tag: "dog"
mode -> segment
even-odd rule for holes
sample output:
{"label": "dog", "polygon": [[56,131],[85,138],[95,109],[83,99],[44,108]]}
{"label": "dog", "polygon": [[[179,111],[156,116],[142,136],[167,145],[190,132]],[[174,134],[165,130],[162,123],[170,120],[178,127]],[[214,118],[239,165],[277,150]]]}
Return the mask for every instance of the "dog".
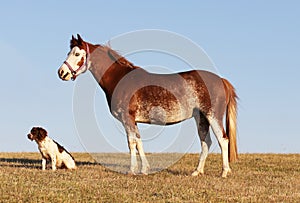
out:
{"label": "dog", "polygon": [[38,145],[38,148],[42,156],[42,170],[46,170],[46,164],[47,160],[51,161],[52,165],[52,169],[54,172],[57,168],[76,169],[75,159],[72,156],[67,150],[55,141],[50,138],[47,134],[48,134],[46,130],[40,127],[33,127],[27,136],[31,141],[35,140]]}

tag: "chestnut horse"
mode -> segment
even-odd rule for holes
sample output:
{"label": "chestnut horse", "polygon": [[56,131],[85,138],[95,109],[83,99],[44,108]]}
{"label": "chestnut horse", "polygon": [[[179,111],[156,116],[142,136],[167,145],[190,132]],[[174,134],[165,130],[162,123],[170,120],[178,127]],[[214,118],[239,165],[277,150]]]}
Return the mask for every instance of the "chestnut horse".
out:
{"label": "chestnut horse", "polygon": [[[223,160],[222,177],[226,177],[230,170],[229,161],[235,161],[237,157],[236,126],[237,102],[237,96],[234,88],[227,80],[207,71],[199,70],[194,70],[171,74],[158,74],[150,73],[143,69],[134,65],[109,47],[102,45],[96,45],[86,42],[78,34],[76,39],[73,35],[70,44],[70,51],[67,58],[59,69],[58,74],[61,79],[67,81],[71,79],[75,80],[77,76],[89,70],[105,93],[110,110],[113,116],[123,124],[126,132],[131,158],[130,170],[129,173],[135,174],[137,166],[136,149],[142,162],[141,174],[148,174],[149,165],[144,152],[142,142],[139,131],[137,127],[137,123],[144,123],[164,125],[172,124],[180,122],[190,118],[194,118],[197,126],[202,148],[197,169],[191,174],[194,176],[204,173],[204,166],[211,143],[209,129],[210,125],[220,145]],[[226,113],[226,133],[223,126],[223,118]]]}

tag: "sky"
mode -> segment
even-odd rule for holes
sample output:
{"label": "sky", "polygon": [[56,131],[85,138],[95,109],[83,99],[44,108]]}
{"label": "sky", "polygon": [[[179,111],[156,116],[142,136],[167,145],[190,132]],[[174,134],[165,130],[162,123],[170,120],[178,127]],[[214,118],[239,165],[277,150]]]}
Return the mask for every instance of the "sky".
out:
{"label": "sky", "polygon": [[[93,143],[96,150],[106,149],[107,143],[97,142],[97,134],[90,135],[90,131],[85,135],[79,132],[82,123],[78,123],[74,109],[74,98],[79,84],[93,80],[89,72],[81,76],[74,82],[62,82],[57,75],[57,71],[69,52],[69,41],[72,35],[80,33],[84,40],[96,44],[104,44],[118,36],[140,30],[150,29],[166,31],[180,35],[198,45],[209,56],[219,75],[229,80],[235,87],[239,96],[238,111],[238,145],[240,153],[300,153],[300,134],[298,130],[300,110],[299,80],[300,66],[300,3],[296,1],[253,0],[249,1],[161,1],[156,0],[152,1],[61,1],[41,2],[40,1],[6,1],[1,3],[0,12],[0,57],[1,61],[0,98],[0,152],[13,152],[36,151],[38,147],[25,137],[33,126],[42,126],[49,132],[49,136],[63,145],[70,151],[90,151],[88,143]],[[163,128],[140,125],[142,135],[146,152],[160,152],[167,148],[174,138],[169,136],[180,131],[188,135],[184,140],[191,140],[191,152],[198,152],[200,147],[193,121],[186,121],[183,125]],[[107,141],[119,151],[127,151],[127,144],[122,127],[109,113],[102,90],[92,82],[91,87],[94,91],[92,107],[99,129],[104,137],[116,136]],[[176,65],[174,58],[161,54],[145,54],[128,56],[129,60],[135,64],[144,67],[155,65],[176,72],[190,69],[181,61]],[[155,142],[156,138],[150,135],[149,132],[166,141],[160,146]],[[215,140],[210,152],[218,152],[218,146]]]}

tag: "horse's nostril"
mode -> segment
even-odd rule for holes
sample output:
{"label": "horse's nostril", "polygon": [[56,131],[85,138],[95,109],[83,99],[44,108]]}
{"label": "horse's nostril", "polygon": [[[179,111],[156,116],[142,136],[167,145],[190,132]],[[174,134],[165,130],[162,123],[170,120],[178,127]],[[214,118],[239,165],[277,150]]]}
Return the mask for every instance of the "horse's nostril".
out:
{"label": "horse's nostril", "polygon": [[68,71],[65,75],[64,74],[62,78],[64,79],[69,75]]}
{"label": "horse's nostril", "polygon": [[58,73],[59,77],[61,77],[62,76],[64,71],[63,70],[59,70]]}

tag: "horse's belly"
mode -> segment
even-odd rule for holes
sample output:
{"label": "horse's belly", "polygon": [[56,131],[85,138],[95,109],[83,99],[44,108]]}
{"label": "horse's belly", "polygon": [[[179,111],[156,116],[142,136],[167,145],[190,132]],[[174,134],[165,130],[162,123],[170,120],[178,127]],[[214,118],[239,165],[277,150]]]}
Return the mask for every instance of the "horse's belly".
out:
{"label": "horse's belly", "polygon": [[187,119],[192,117],[193,111],[196,106],[197,108],[197,101],[194,92],[193,88],[189,87],[184,88],[176,88],[174,84],[172,88],[172,86],[168,89],[164,88],[155,86],[150,86],[140,89],[140,91],[136,93],[135,97],[132,101],[133,106],[135,106],[134,110],[135,112],[135,118],[136,122],[153,123],[157,124],[161,124],[176,123]]}
{"label": "horse's belly", "polygon": [[182,108],[180,105],[176,104],[175,105],[166,107],[158,106],[148,106],[147,108],[138,110],[135,115],[135,121],[138,122],[146,123],[161,124],[161,125],[173,123],[177,123],[192,117],[193,111],[192,109],[186,108]]}

